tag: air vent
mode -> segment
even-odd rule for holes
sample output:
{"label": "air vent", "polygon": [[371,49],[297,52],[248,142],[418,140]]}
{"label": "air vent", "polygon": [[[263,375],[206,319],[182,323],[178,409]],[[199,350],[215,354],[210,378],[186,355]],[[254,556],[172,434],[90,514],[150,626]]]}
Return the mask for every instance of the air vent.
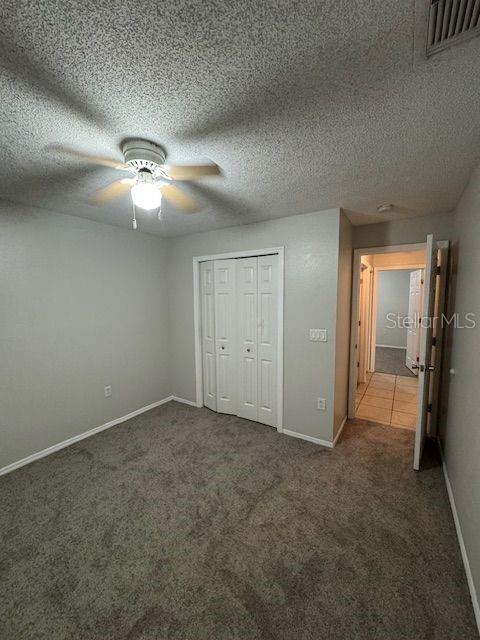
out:
{"label": "air vent", "polygon": [[429,0],[430,4],[428,22],[427,49],[427,56],[431,55],[450,46],[464,41],[480,33],[480,0]]}

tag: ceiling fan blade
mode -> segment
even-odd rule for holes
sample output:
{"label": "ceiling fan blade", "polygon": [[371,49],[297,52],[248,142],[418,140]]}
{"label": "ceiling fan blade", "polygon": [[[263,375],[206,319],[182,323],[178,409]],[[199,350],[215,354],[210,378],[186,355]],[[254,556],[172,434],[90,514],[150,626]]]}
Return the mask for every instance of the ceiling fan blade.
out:
{"label": "ceiling fan blade", "polygon": [[172,184],[161,184],[160,189],[163,197],[177,207],[188,213],[195,213],[199,211],[199,207],[193,199],[184,193],[176,186]]}
{"label": "ceiling fan blade", "polygon": [[91,200],[94,205],[101,205],[115,198],[119,197],[131,189],[135,182],[135,179],[126,178],[117,181],[97,191]]}
{"label": "ceiling fan blade", "polygon": [[222,174],[219,166],[215,164],[207,164],[205,165],[165,165],[164,167],[169,177],[175,180],[196,180],[206,176],[216,176]]}
{"label": "ceiling fan blade", "polygon": [[61,153],[78,159],[88,163],[126,171],[133,172],[132,167],[125,163],[114,159],[88,154],[60,145],[50,145],[46,148],[50,151]]}

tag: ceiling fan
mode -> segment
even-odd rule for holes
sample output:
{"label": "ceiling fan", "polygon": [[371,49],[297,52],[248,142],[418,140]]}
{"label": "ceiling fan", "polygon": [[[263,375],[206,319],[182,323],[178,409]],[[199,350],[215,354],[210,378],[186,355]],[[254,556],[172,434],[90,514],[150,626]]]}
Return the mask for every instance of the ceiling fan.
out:
{"label": "ceiling fan", "polygon": [[177,181],[194,181],[206,176],[218,176],[221,172],[219,166],[213,163],[197,165],[165,164],[167,154],[160,145],[142,139],[132,139],[124,142],[122,148],[124,163],[114,159],[88,154],[60,145],[51,145],[47,148],[51,151],[66,154],[88,163],[111,168],[129,173],[130,177],[121,178],[96,192],[91,201],[96,205],[101,205],[130,191],[133,208],[133,216],[132,223],[133,229],[137,229],[136,214],[136,207],[146,210],[156,210],[160,220],[162,197],[186,213],[196,213],[200,209],[194,200],[172,182]]}

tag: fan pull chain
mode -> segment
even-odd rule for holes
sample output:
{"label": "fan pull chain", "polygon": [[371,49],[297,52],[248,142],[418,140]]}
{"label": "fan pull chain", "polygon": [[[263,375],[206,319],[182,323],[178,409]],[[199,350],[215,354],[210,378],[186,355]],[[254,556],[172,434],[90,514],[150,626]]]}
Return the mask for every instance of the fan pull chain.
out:
{"label": "fan pull chain", "polygon": [[138,227],[136,219],[136,210],[135,206],[132,201],[133,216],[132,223],[132,228],[133,230],[137,230]]}

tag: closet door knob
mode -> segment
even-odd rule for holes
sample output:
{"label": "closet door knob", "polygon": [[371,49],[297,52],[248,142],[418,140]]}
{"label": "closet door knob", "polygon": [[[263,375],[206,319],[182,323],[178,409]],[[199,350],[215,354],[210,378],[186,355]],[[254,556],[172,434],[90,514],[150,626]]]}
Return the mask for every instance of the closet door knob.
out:
{"label": "closet door knob", "polygon": [[221,349],[224,350],[225,348],[224,344],[223,346],[222,344]]}
{"label": "closet door knob", "polygon": [[251,349],[249,348],[247,348],[247,352],[250,353]]}

